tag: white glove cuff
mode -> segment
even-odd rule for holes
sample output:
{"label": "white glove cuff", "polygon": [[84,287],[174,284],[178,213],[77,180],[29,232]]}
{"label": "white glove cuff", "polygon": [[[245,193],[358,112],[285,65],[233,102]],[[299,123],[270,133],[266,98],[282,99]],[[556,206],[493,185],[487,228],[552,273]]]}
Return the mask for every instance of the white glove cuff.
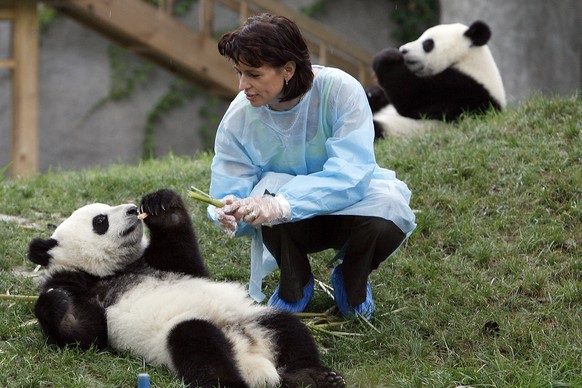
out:
{"label": "white glove cuff", "polygon": [[283,213],[282,216],[283,220],[287,220],[290,218],[291,214],[291,207],[288,201],[287,201],[283,195],[279,194],[280,195],[275,196],[275,198],[281,207]]}

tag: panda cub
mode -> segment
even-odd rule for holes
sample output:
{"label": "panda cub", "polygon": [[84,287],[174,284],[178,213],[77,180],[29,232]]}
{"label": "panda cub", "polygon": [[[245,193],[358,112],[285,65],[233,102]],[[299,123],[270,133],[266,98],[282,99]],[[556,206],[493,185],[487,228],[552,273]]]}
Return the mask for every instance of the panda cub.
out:
{"label": "panda cub", "polygon": [[464,113],[481,113],[489,109],[502,110],[506,105],[505,91],[499,71],[487,44],[491,36],[491,31],[488,25],[481,21],[476,21],[469,26],[458,23],[454,24],[441,24],[428,29],[416,40],[403,45],[399,49],[387,48],[376,54],[373,59],[373,67],[378,83],[384,90],[390,103],[374,114],[374,120],[381,124],[386,135],[395,135],[419,133],[443,123],[456,120]]}
{"label": "panda cub", "polygon": [[[42,330],[49,342],[61,346],[76,344],[84,349],[109,347],[121,351],[129,351],[153,365],[163,365],[171,369],[188,384],[199,387],[250,387],[281,386],[344,387],[345,383],[341,375],[322,365],[316,344],[309,331],[296,316],[267,306],[254,304],[243,287],[234,283],[210,281],[208,272],[199,252],[198,244],[188,212],[180,196],[171,190],[162,190],[147,195],[142,199],[139,212],[147,215],[143,221],[138,216],[138,207],[132,204],[113,206],[95,203],[78,209],[60,225],[49,239],[34,238],[30,243],[28,257],[32,262],[45,266],[46,277],[34,310]],[[149,240],[144,233],[144,222],[149,229]]]}

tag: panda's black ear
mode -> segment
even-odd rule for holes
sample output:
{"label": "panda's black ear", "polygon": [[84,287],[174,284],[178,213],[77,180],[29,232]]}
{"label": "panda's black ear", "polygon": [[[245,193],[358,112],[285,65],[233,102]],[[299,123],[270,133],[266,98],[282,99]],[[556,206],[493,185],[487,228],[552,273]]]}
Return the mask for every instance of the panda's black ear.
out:
{"label": "panda's black ear", "polygon": [[28,258],[31,262],[44,266],[48,265],[49,262],[52,257],[48,252],[53,248],[58,245],[58,241],[52,238],[47,239],[35,238],[29,243]]}
{"label": "panda's black ear", "polygon": [[474,46],[482,46],[486,44],[491,37],[491,31],[488,25],[481,21],[474,21],[468,29],[464,34],[466,36],[472,41]]}

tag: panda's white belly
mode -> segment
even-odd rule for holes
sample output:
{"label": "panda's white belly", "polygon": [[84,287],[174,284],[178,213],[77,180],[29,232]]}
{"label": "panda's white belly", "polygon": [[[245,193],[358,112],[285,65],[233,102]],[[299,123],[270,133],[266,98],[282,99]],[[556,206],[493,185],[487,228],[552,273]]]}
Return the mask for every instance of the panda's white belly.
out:
{"label": "panda's white belly", "polygon": [[[216,323],[234,345],[237,361],[242,370],[247,370],[259,360],[261,375],[266,374],[267,381],[278,379],[273,360],[274,352],[268,331],[255,323],[253,318],[264,315],[266,307],[254,304],[243,287],[236,284],[215,282],[206,279],[177,277],[170,279],[162,280],[151,277],[146,279],[121,296],[117,303],[107,308],[107,316],[109,343],[113,348],[120,350],[130,350],[135,354],[144,357],[147,362],[156,365],[165,365],[174,369],[167,346],[167,337],[171,329],[181,322],[190,319],[201,319]],[[245,325],[244,336],[240,330],[231,330],[231,326]],[[252,352],[252,361],[247,355]],[[245,376],[252,381],[253,377]]]}

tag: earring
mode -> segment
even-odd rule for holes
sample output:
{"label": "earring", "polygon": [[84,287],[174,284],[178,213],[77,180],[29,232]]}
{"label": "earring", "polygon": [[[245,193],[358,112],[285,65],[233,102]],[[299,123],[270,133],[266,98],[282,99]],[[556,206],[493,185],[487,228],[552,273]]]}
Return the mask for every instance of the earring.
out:
{"label": "earring", "polygon": [[288,86],[288,81],[289,83],[288,79],[285,79],[285,86]]}

